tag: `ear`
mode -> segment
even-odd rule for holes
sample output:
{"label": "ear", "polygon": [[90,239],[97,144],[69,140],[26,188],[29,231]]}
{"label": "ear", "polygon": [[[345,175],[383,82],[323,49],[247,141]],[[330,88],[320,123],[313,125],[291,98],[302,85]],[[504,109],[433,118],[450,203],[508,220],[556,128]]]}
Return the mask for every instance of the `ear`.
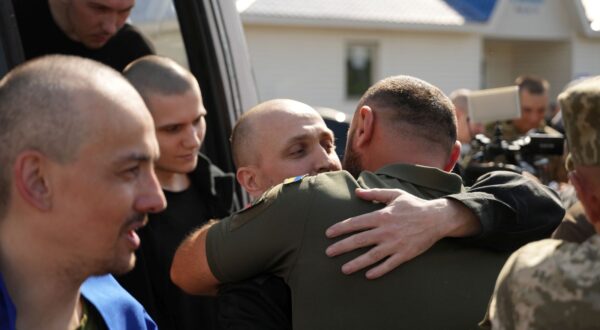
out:
{"label": "ear", "polygon": [[460,157],[461,151],[461,144],[459,141],[455,141],[455,142],[454,146],[453,146],[448,159],[445,164],[443,168],[443,170],[450,173],[458,161]]}
{"label": "ear", "polygon": [[20,196],[27,202],[34,207],[42,211],[50,210],[52,206],[51,193],[48,178],[47,163],[48,159],[42,154],[36,151],[27,151],[20,154],[15,161],[14,170],[14,179],[17,190]]}
{"label": "ear", "polygon": [[236,176],[237,180],[242,187],[249,193],[252,198],[254,198],[261,195],[263,189],[258,179],[257,169],[252,166],[244,166],[237,169]]}
{"label": "ear", "polygon": [[362,106],[358,111],[357,124],[354,136],[355,141],[353,142],[357,148],[363,148],[369,144],[373,136],[374,122],[375,119],[373,110],[368,106]]}
{"label": "ear", "polygon": [[577,197],[581,202],[583,206],[589,222],[597,228],[600,226],[600,199],[597,195],[595,191],[590,187],[589,182],[583,178],[577,171],[573,171],[569,173],[569,178],[577,193]]}

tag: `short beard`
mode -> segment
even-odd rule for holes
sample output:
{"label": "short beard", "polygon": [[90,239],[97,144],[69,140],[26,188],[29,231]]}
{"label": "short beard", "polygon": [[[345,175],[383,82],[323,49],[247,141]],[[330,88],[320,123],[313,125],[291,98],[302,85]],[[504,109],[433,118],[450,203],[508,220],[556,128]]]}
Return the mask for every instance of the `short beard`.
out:
{"label": "short beard", "polygon": [[358,178],[363,169],[362,162],[361,164],[361,159],[357,152],[353,149],[352,144],[354,133],[355,132],[351,131],[348,136],[347,143],[344,155],[343,164],[343,169],[350,173],[353,177]]}

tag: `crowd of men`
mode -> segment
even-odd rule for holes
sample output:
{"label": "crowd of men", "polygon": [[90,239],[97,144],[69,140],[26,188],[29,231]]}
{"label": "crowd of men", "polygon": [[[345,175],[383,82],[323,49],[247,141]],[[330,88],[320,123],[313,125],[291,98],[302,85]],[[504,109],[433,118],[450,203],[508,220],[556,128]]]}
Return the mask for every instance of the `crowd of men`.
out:
{"label": "crowd of men", "polygon": [[[462,329],[480,326],[496,329],[586,329],[598,323],[600,280],[600,242],[597,234],[600,221],[600,78],[591,78],[568,87],[558,98],[569,150],[567,173],[578,199],[565,216],[563,202],[554,191],[531,176],[505,171],[489,171],[468,188],[453,171],[474,135],[484,130],[482,126],[469,122],[465,89],[447,96],[432,84],[411,76],[391,76],[372,85],[357,103],[345,146],[336,146],[334,135],[314,108],[295,99],[268,100],[246,111],[235,125],[230,141],[237,173],[224,173],[200,153],[206,130],[206,110],[196,77],[171,59],[154,55],[151,44],[126,21],[135,0],[34,1],[39,10],[24,7],[28,1],[14,2],[28,60],[0,79],[0,229],[0,329],[246,329]],[[548,83],[526,75],[518,79],[523,117],[502,124],[515,138],[534,130],[557,135],[543,122],[548,102]],[[251,196],[252,204],[242,209],[234,193],[237,183]],[[32,20],[45,22],[44,36],[28,34]],[[345,147],[344,160],[339,159],[334,148]],[[135,52],[124,52],[124,43],[135,46]],[[49,47],[33,41],[41,37]]]}

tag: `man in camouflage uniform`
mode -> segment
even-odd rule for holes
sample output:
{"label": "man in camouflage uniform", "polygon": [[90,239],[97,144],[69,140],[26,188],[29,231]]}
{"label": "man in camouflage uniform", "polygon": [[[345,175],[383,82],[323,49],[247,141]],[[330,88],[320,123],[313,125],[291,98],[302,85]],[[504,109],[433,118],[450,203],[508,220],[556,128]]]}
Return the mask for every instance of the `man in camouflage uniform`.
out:
{"label": "man in camouflage uniform", "polygon": [[[530,132],[543,133],[553,135],[561,135],[559,132],[546,125],[544,120],[544,116],[548,107],[548,97],[549,83],[544,79],[535,76],[525,75],[521,75],[515,81],[515,85],[519,86],[519,96],[521,108],[521,117],[502,123],[502,127],[503,138],[509,142],[520,137],[526,135]],[[495,125],[493,123],[486,126],[486,135],[493,136]]]}
{"label": "man in camouflage uniform", "polygon": [[[489,309],[489,316],[494,329],[586,329],[597,328],[600,324],[600,236],[596,234],[580,244],[570,243],[558,240],[545,240],[529,244],[514,253],[505,265],[497,281],[495,291]],[[570,147],[571,153],[567,161],[567,168],[570,172],[570,177],[588,217],[596,232],[600,232],[600,138],[600,77],[595,77],[567,89],[559,98],[563,113],[566,132]]]}

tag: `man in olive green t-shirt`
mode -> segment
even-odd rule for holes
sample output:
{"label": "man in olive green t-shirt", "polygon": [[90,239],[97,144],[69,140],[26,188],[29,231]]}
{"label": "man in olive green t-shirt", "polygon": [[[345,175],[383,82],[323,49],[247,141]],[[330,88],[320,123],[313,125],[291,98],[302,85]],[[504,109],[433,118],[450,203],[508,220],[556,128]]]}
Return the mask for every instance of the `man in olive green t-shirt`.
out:
{"label": "man in olive green t-shirt", "polygon": [[[349,172],[332,172],[293,181],[277,186],[265,194],[251,207],[212,226],[196,232],[179,248],[171,272],[173,280],[188,292],[213,293],[218,283],[236,281],[262,273],[272,273],[284,278],[292,289],[294,329],[368,328],[463,328],[476,325],[485,308],[496,275],[506,255],[466,247],[449,239],[442,240],[426,253],[386,276],[371,282],[365,281],[361,275],[343,275],[339,270],[344,263],[364,251],[358,251],[331,260],[323,252],[331,242],[324,234],[329,226],[348,217],[375,210],[382,206],[358,200],[353,193],[357,187],[380,188],[400,188],[427,200],[461,192],[463,188],[459,177],[446,172],[453,167],[460,152],[456,139],[456,121],[451,103],[437,88],[412,77],[393,77],[376,84],[363,97],[352,122],[344,166]],[[360,174],[358,181],[351,176]]]}

